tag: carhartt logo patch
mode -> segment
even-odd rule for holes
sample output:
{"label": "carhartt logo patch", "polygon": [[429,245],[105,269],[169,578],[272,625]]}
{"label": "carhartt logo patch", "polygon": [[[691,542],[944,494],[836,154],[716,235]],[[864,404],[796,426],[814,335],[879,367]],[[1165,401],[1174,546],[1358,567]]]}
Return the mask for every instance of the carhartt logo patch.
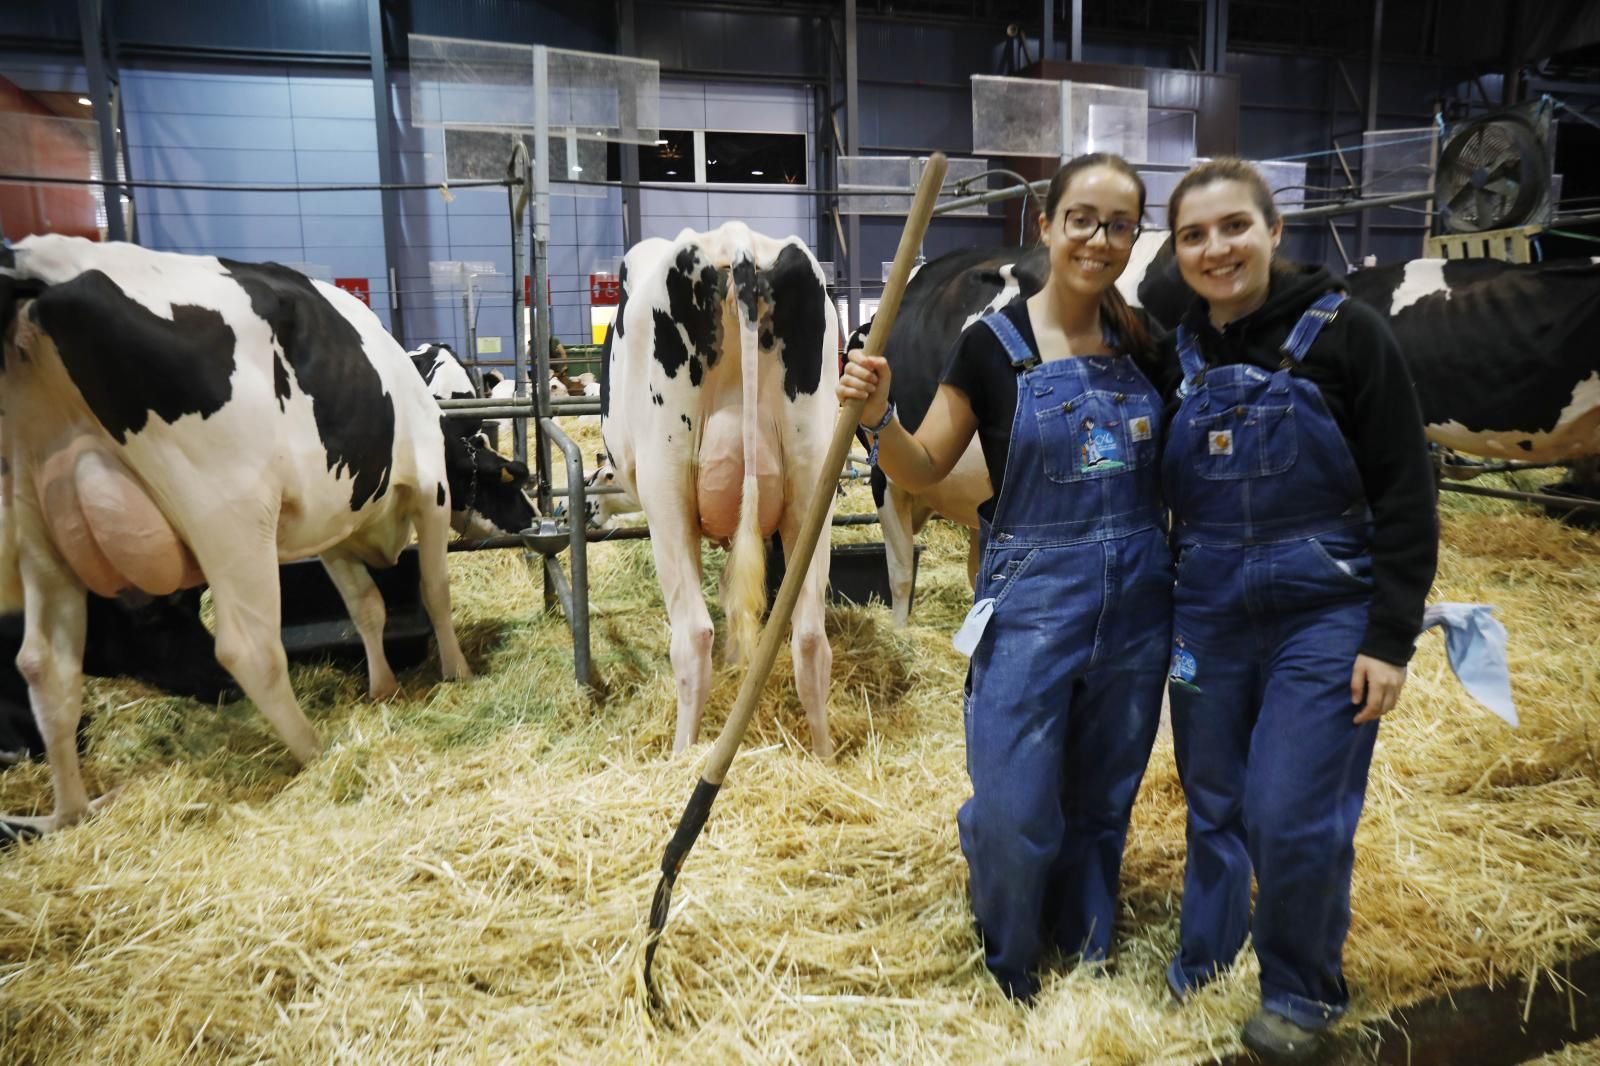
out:
{"label": "carhartt logo patch", "polygon": [[1229,456],[1233,454],[1233,437],[1231,431],[1221,430],[1208,433],[1209,453],[1213,455]]}
{"label": "carhartt logo patch", "polygon": [[1145,416],[1138,416],[1129,420],[1130,437],[1132,441],[1148,441],[1151,437],[1151,428],[1150,419]]}

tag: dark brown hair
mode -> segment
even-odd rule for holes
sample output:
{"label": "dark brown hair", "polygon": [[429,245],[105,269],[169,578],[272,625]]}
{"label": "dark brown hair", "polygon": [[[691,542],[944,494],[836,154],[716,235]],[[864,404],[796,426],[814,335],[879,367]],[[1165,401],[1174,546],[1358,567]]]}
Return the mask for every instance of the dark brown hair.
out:
{"label": "dark brown hair", "polygon": [[1249,189],[1251,196],[1269,228],[1276,223],[1280,216],[1270,188],[1261,173],[1248,161],[1234,157],[1218,157],[1199,164],[1188,171],[1176,185],[1169,199],[1167,220],[1169,228],[1176,230],[1178,213],[1183,200],[1189,192],[1216,182],[1230,180],[1242,183]]}
{"label": "dark brown hair", "polygon": [[[1176,185],[1170,197],[1167,217],[1168,227],[1176,234],[1178,211],[1185,196],[1192,191],[1220,181],[1237,181],[1245,186],[1269,229],[1279,221],[1281,216],[1273,198],[1272,191],[1262,173],[1248,161],[1234,157],[1219,157],[1199,164],[1186,173]],[[1270,269],[1275,272],[1293,272],[1297,267],[1290,261],[1282,258],[1274,252],[1270,262]]]}
{"label": "dark brown hair", "polygon": [[[1131,179],[1138,191],[1138,217],[1142,223],[1146,202],[1146,187],[1142,179],[1130,164],[1120,156],[1108,153],[1090,153],[1075,157],[1059,168],[1048,187],[1044,206],[1045,226],[1051,225],[1057,207],[1073,179],[1083,171],[1096,167],[1107,167]],[[1102,319],[1111,327],[1118,340],[1118,349],[1121,354],[1149,351],[1154,347],[1154,342],[1139,315],[1135,313],[1113,283],[1102,293],[1100,311]]]}

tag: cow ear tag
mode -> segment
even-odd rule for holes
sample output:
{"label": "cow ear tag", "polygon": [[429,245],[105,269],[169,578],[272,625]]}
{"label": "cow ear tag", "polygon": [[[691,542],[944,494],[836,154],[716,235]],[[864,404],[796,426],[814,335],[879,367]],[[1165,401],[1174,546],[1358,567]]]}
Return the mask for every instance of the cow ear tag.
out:
{"label": "cow ear tag", "polygon": [[502,468],[500,474],[502,484],[510,484],[515,482],[516,478],[513,472],[508,468]]}
{"label": "cow ear tag", "polygon": [[1180,636],[1175,639],[1168,675],[1169,683],[1174,687],[1197,693],[1203,691],[1194,683],[1197,675],[1197,662],[1195,657],[1185,646],[1184,639]]}

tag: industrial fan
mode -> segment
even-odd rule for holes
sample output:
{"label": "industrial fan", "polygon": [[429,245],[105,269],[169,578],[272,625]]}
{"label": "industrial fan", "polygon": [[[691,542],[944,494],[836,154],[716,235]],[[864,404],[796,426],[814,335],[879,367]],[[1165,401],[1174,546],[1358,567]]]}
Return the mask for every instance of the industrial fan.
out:
{"label": "industrial fan", "polygon": [[1553,157],[1549,141],[1547,113],[1538,109],[1516,108],[1479,117],[1457,124],[1448,135],[1437,165],[1436,187],[1443,226],[1451,232],[1472,233],[1546,221],[1551,204]]}

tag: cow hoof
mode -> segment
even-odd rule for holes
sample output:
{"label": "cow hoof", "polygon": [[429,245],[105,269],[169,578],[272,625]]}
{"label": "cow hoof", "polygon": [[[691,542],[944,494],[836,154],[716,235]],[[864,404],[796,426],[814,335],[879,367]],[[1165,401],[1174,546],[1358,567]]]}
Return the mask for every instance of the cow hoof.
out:
{"label": "cow hoof", "polygon": [[376,702],[386,702],[396,697],[400,692],[400,687],[397,681],[391,679],[386,683],[379,683],[369,686],[369,698]]}

